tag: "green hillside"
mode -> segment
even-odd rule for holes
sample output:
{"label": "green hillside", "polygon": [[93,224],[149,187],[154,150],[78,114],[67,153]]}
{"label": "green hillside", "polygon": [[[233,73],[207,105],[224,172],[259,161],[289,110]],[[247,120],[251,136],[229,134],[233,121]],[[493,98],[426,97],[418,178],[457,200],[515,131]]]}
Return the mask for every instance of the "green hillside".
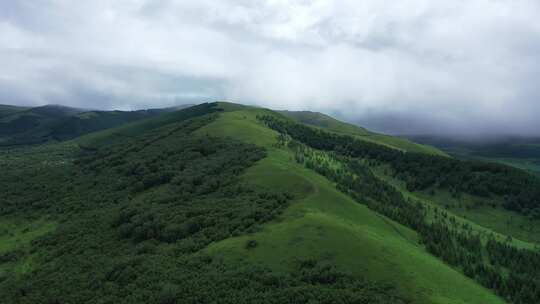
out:
{"label": "green hillside", "polygon": [[464,141],[446,137],[428,136],[410,136],[411,140],[420,142],[435,146],[456,158],[467,160],[477,160],[500,163],[525,170],[540,176],[540,139],[536,137],[512,137],[502,136],[498,138],[486,138],[488,139],[479,138],[475,140]]}
{"label": "green hillside", "polygon": [[22,107],[9,105],[4,105],[0,104],[0,118],[4,117],[5,116],[11,115],[18,112],[24,111],[30,108],[26,107]]}
{"label": "green hillside", "polygon": [[[504,303],[489,292],[431,256],[419,246],[416,233],[370,210],[337,191],[333,185],[318,174],[295,164],[292,153],[275,148],[277,134],[261,126],[254,117],[258,114],[265,114],[265,110],[248,109],[225,113],[216,121],[197,131],[199,133],[229,136],[248,142],[255,142],[270,149],[267,158],[248,170],[244,178],[264,188],[282,189],[288,192],[299,192],[301,198],[286,211],[281,221],[266,226],[265,230],[256,234],[225,240],[210,247],[209,252],[232,263],[252,263],[261,264],[280,271],[290,271],[297,259],[329,260],[340,268],[377,281],[392,282],[399,290],[417,303]],[[244,244],[253,239],[260,245],[254,249],[245,249]],[[464,291],[458,294],[454,290]]]}
{"label": "green hillside", "polygon": [[430,154],[448,156],[446,153],[432,146],[419,144],[406,139],[377,133],[369,131],[367,129],[348,123],[342,122],[322,113],[306,111],[281,111],[279,112],[302,123],[323,128],[327,130],[341,134],[350,135],[359,139],[387,146],[396,149],[404,151]]}
{"label": "green hillside", "polygon": [[181,121],[203,115],[222,111],[222,110],[208,104],[203,104],[196,106],[189,106],[184,109],[175,111],[166,111],[160,115],[132,122],[113,128],[109,128],[98,132],[94,132],[77,138],[74,141],[81,146],[91,148],[93,149],[129,139],[141,134],[147,132]]}
{"label": "green hillside", "polygon": [[32,108],[28,108],[9,106],[0,106],[0,144],[4,146],[7,145],[14,145],[26,143],[39,143],[43,141],[42,138],[46,136],[49,132],[46,126],[55,122],[64,117],[77,113],[76,109],[66,107],[49,105],[51,106],[45,106]]}
{"label": "green hillside", "polygon": [[466,162],[442,156],[420,144],[415,151],[375,141],[368,131],[327,118],[325,123],[305,123],[271,110],[226,103],[209,103],[143,119],[57,143],[0,150],[0,192],[0,293],[7,303],[442,303],[534,303],[540,296],[538,239],[533,228],[540,213],[540,180],[518,169],[479,162]]}
{"label": "green hillside", "polygon": [[69,140],[90,133],[119,126],[128,123],[156,116],[174,110],[169,108],[163,109],[158,109],[131,111],[91,111],[54,105],[48,105],[39,107],[27,108],[8,106],[0,106],[0,147],[11,147],[25,145],[30,145]]}

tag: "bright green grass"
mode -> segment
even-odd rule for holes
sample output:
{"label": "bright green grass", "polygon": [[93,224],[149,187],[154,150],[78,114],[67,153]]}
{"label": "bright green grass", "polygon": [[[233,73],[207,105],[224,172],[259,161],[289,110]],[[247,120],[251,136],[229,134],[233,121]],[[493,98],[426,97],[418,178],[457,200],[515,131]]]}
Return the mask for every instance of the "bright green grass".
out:
{"label": "bright green grass", "polygon": [[500,208],[493,208],[485,206],[469,210],[460,208],[452,211],[464,217],[500,233],[512,236],[512,237],[529,242],[540,244],[540,221],[536,220],[531,220],[520,214]]}
{"label": "bright green grass", "polygon": [[276,143],[276,139],[279,133],[269,129],[257,121],[256,116],[264,113],[267,111],[260,109],[251,109],[244,111],[237,111],[221,113],[217,123],[212,123],[196,131],[196,134],[210,134],[223,137],[232,136],[238,139],[261,146],[268,147]]}
{"label": "bright green grass", "polygon": [[[511,244],[519,248],[535,249],[535,243],[538,238],[538,227],[532,231],[519,227],[526,223],[530,224],[526,218],[516,213],[502,209],[502,207],[494,208],[488,206],[476,208],[467,208],[467,206],[472,206],[473,200],[478,199],[464,193],[460,199],[454,198],[446,191],[436,191],[432,194],[425,192],[411,192],[407,191],[404,183],[384,173],[390,169],[386,167],[371,168],[377,176],[396,188],[406,197],[414,199],[421,202],[425,205],[447,211],[449,215],[454,216],[458,224],[468,224],[473,230],[486,238],[492,234],[499,241],[506,241],[508,235],[513,237]],[[538,222],[532,224],[538,226]],[[511,218],[510,225],[508,223]]]}
{"label": "bright green grass", "polygon": [[[417,303],[504,303],[499,298],[426,252],[417,242],[416,233],[372,211],[336,190],[334,185],[321,176],[295,163],[292,153],[275,147],[277,133],[257,123],[255,116],[259,110],[250,110],[224,113],[215,121],[196,132],[203,134],[229,136],[268,147],[268,156],[246,172],[243,178],[247,181],[263,187],[269,187],[294,193],[297,197],[279,221],[267,225],[259,232],[251,235],[228,239],[208,246],[207,252],[230,263],[253,263],[262,264],[277,271],[288,272],[298,259],[312,258],[330,260],[340,269],[370,279],[395,283],[399,290]],[[245,243],[253,238],[259,245],[254,249],[245,249]]]}
{"label": "bright green grass", "polygon": [[[13,250],[20,250],[24,251],[26,247],[31,241],[52,231],[57,228],[57,223],[45,219],[33,220],[34,221],[19,219],[8,219],[4,218],[0,220],[0,255]],[[15,262],[0,263],[0,278],[9,273],[13,273],[20,275],[28,272],[32,270],[34,266],[34,256],[31,254],[26,254],[23,258]]]}
{"label": "bright green grass", "polygon": [[[416,193],[416,196],[433,202],[444,207],[453,213],[473,222],[503,235],[508,235],[519,240],[531,243],[540,243],[540,221],[531,219],[525,216],[515,212],[507,210],[500,206],[500,201],[494,204],[499,207],[494,208],[488,204],[489,200],[464,194],[459,198],[454,198],[446,191],[436,191],[433,195],[426,192],[422,192]],[[479,200],[487,202],[482,206],[474,206],[473,202]]]}
{"label": "bright green grass", "polygon": [[56,223],[44,220],[31,221],[15,219],[0,219],[0,253],[6,252],[23,246],[30,243],[34,239],[47,233],[55,229]]}

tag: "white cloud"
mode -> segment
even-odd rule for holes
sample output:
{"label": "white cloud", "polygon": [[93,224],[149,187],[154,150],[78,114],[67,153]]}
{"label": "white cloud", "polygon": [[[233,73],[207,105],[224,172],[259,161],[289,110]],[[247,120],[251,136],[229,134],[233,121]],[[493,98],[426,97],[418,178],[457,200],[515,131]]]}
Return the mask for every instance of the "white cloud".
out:
{"label": "white cloud", "polygon": [[[477,132],[481,131],[538,132],[540,125],[536,117],[540,109],[536,84],[540,70],[540,2],[524,0],[508,0],[430,1],[426,0],[392,1],[375,0],[359,1],[302,0],[296,1],[203,0],[193,1],[81,1],[51,0],[47,1],[10,1],[0,4],[0,99],[6,103],[66,103],[83,106],[136,108],[168,105],[185,100],[192,102],[200,98],[228,99],[280,108],[317,110],[341,114],[345,118],[358,121],[391,115],[438,125],[433,129],[443,132]],[[395,127],[393,131],[406,131],[406,125]]]}

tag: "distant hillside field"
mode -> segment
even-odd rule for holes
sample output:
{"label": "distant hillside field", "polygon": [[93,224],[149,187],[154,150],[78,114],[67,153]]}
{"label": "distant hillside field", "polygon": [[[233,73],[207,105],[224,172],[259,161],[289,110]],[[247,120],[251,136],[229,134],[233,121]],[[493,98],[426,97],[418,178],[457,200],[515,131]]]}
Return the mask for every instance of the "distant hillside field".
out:
{"label": "distant hillside field", "polygon": [[516,138],[510,137],[506,138],[483,140],[479,139],[476,141],[461,141],[453,139],[431,136],[411,136],[410,138],[413,140],[433,145],[446,152],[454,157],[462,159],[477,160],[500,163],[519,168],[540,176],[540,138],[530,137],[531,138],[524,137]]}
{"label": "distant hillside field", "polygon": [[124,124],[151,117],[174,110],[175,109],[157,109],[133,111],[91,111],[54,105],[50,105],[32,108],[24,107],[6,106],[0,105],[0,147],[9,147],[25,145],[31,145],[68,140],[90,133],[101,130],[115,127]]}
{"label": "distant hillside field", "polygon": [[406,139],[372,132],[364,128],[337,120],[327,115],[321,113],[306,111],[281,111],[279,112],[298,121],[306,124],[323,128],[330,131],[342,134],[350,135],[362,140],[384,145],[398,150],[447,156],[446,153],[432,146],[419,144]]}
{"label": "distant hillside field", "polygon": [[23,107],[7,105],[1,105],[0,103],[0,118],[19,112],[29,109],[28,107]]}

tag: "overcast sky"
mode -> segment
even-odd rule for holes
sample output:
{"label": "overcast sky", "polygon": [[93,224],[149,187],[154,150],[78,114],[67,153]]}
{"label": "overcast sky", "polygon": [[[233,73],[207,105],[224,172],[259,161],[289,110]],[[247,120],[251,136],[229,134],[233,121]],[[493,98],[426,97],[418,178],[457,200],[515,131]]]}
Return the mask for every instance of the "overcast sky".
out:
{"label": "overcast sky", "polygon": [[375,129],[393,133],[450,133],[477,134],[497,132],[540,135],[540,1],[536,0],[387,0],[313,1],[181,0],[177,1],[123,0],[64,1],[60,0],[0,0],[0,103],[32,105],[55,103],[89,108],[132,109],[166,106],[220,99],[281,109],[322,111]]}

